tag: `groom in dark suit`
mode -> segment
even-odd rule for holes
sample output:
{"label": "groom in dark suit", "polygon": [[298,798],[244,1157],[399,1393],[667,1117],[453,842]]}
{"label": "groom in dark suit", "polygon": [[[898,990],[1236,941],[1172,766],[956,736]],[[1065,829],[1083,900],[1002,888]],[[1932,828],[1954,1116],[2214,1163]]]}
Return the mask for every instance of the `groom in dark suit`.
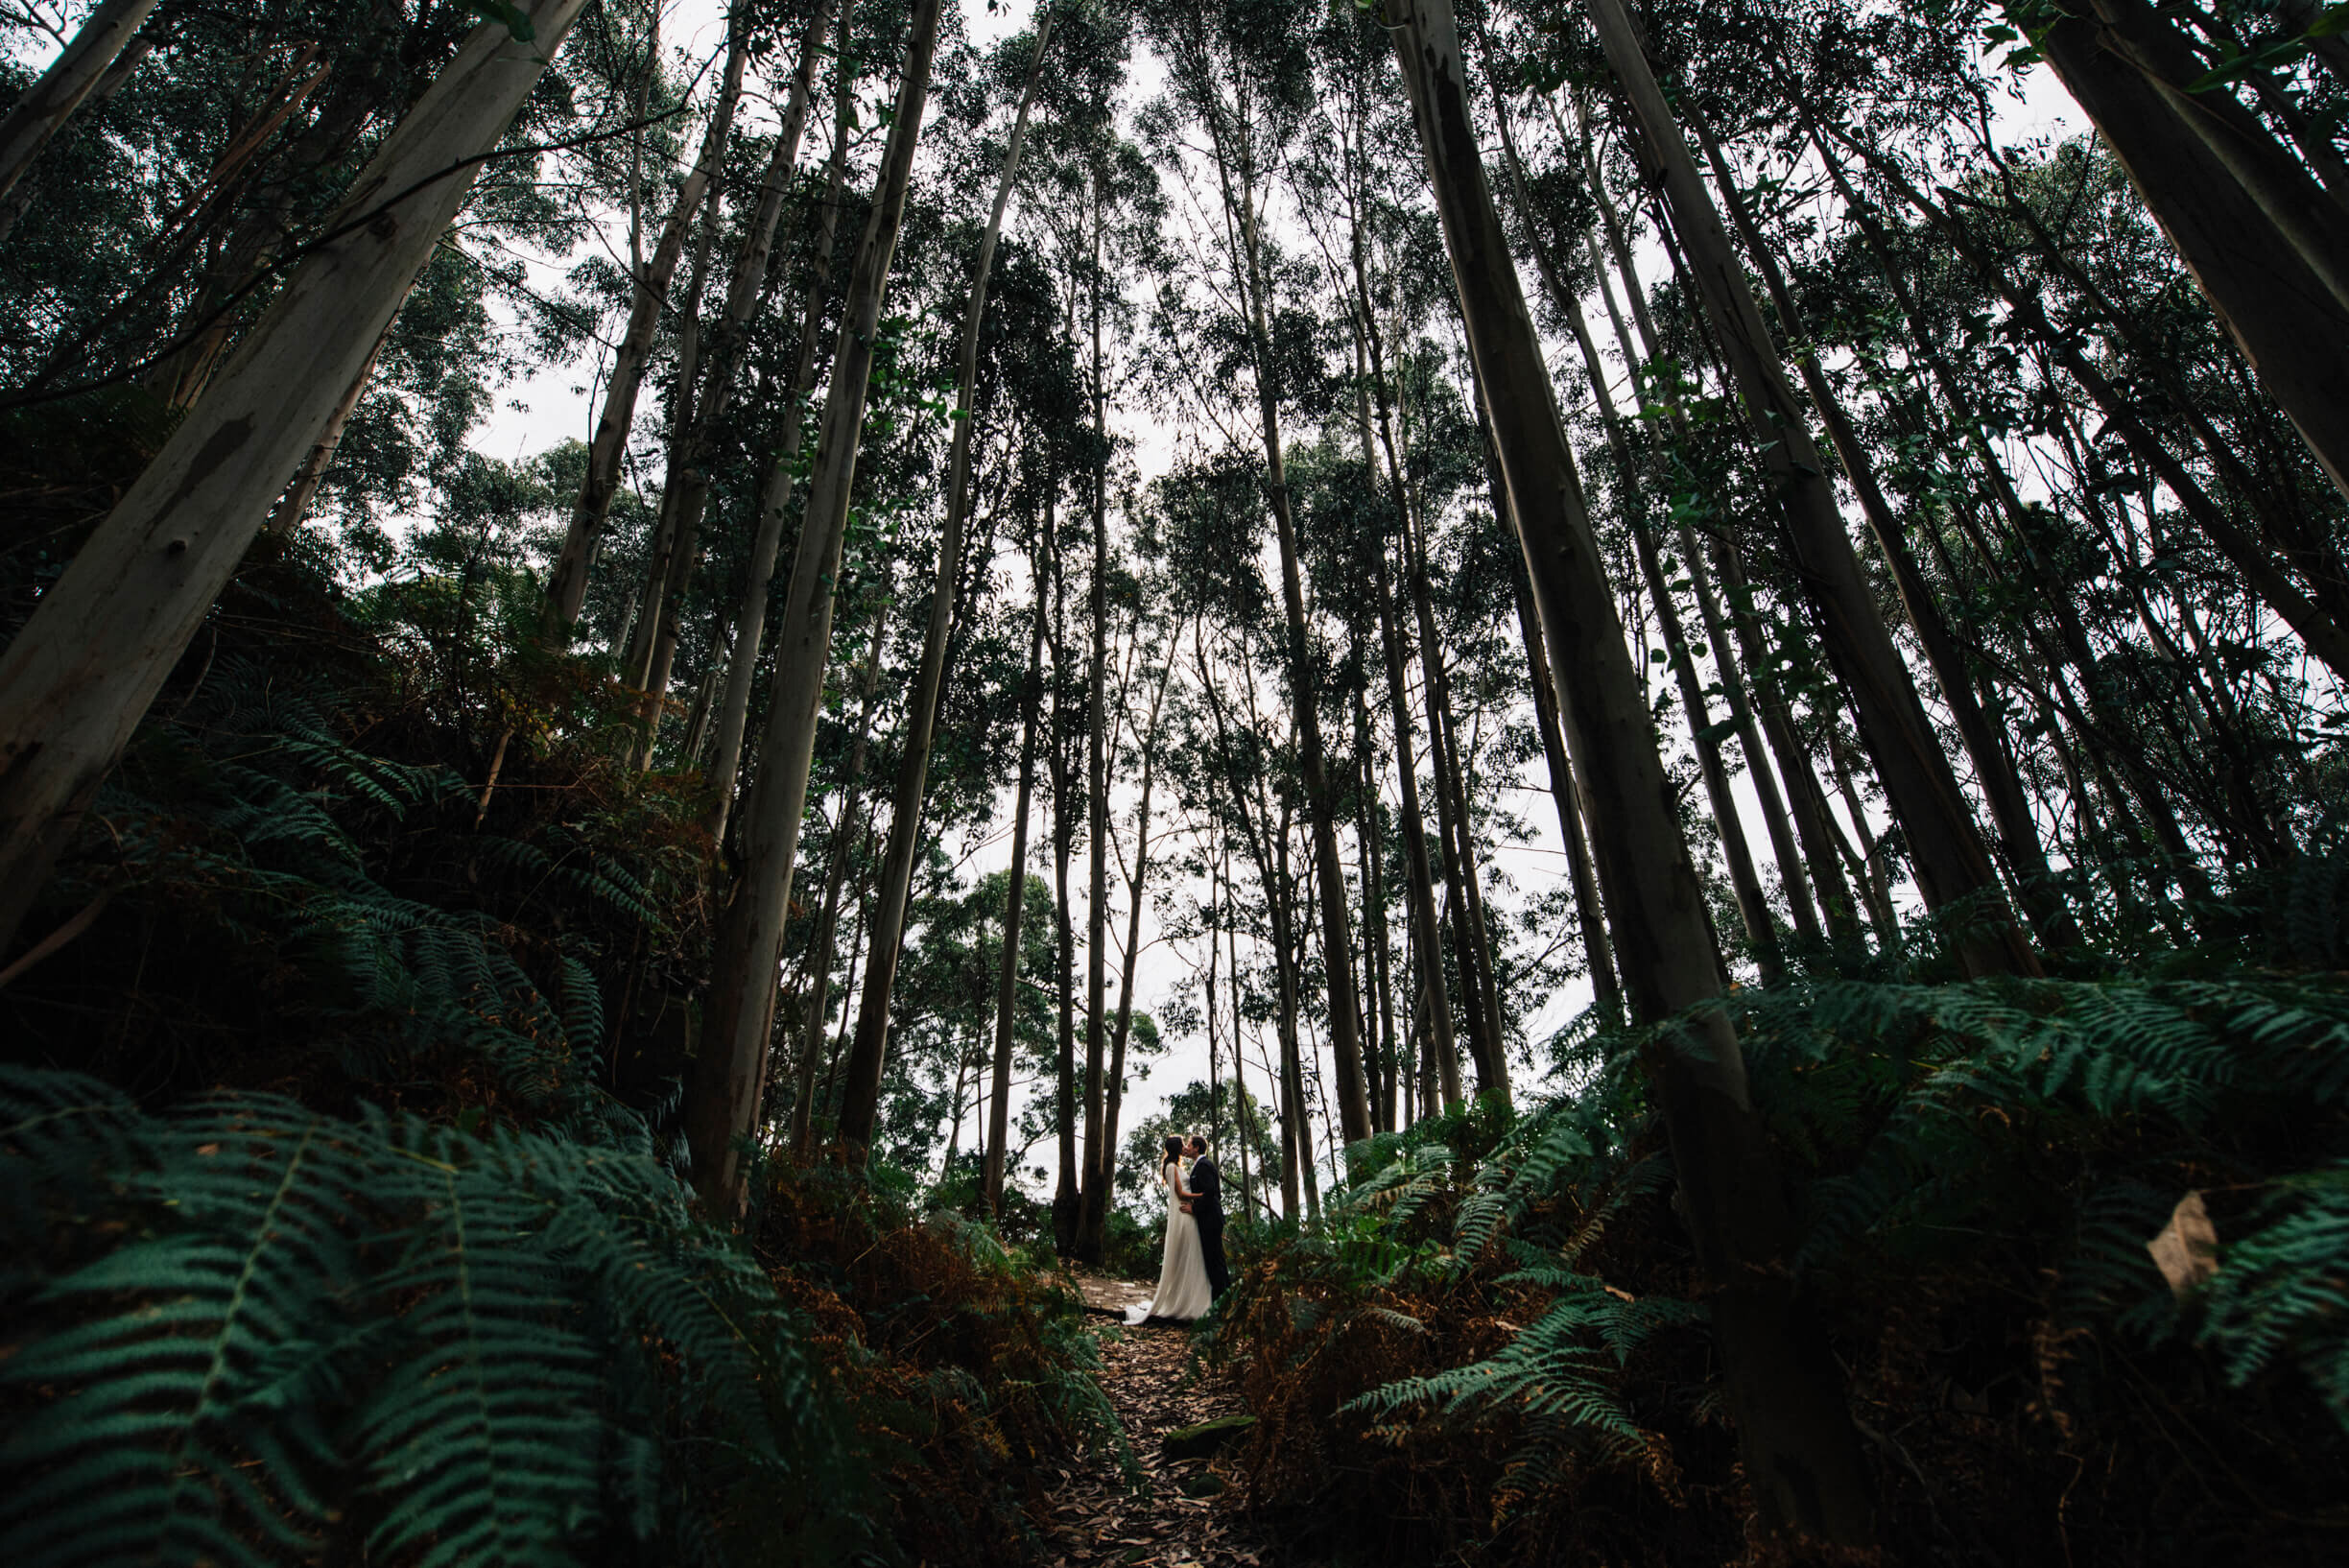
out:
{"label": "groom in dark suit", "polygon": [[1188,1148],[1195,1160],[1184,1181],[1194,1196],[1188,1206],[1198,1225],[1204,1265],[1213,1296],[1220,1297],[1228,1288],[1230,1281],[1223,1247],[1224,1215],[1221,1200],[1220,1173],[1204,1137],[1194,1134],[1188,1141]]}

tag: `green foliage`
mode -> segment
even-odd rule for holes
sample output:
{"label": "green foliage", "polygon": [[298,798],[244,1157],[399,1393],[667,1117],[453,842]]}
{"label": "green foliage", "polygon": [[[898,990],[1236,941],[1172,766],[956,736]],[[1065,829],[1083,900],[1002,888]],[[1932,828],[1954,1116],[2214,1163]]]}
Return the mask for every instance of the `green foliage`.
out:
{"label": "green foliage", "polygon": [[354,1121],[324,1117],[275,1096],[218,1096],[156,1116],[85,1077],[0,1068],[0,1223],[15,1264],[0,1284],[16,1325],[3,1374],[16,1416],[0,1457],[8,1478],[0,1539],[25,1562],[281,1561],[360,1551],[421,1563],[576,1561],[593,1541],[619,1560],[711,1560],[737,1490],[792,1488],[819,1526],[837,1415],[819,1394],[794,1317],[741,1247],[695,1221],[643,1136],[596,1144],[505,1130],[478,1137],[371,1109]]}

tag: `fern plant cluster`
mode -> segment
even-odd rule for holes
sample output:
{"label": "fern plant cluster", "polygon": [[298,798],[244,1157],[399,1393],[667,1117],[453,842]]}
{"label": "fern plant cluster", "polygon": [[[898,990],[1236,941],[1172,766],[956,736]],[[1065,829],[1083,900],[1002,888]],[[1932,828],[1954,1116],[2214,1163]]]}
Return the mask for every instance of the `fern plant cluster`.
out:
{"label": "fern plant cluster", "polygon": [[[423,1564],[747,1560],[731,1532],[755,1501],[771,1549],[853,1539],[854,1478],[838,1473],[840,1413],[819,1388],[800,1322],[741,1246],[698,1223],[646,1142],[505,1131],[478,1137],[380,1110],[340,1120],[270,1095],[219,1095],[157,1116],[85,1076],[0,1069],[0,1222],[10,1261],[0,1291],[9,1329],[0,1373],[9,1417],[0,1454],[0,1549],[24,1564],[378,1560]],[[791,1499],[790,1533],[775,1530],[776,1498]]]}
{"label": "fern plant cluster", "polygon": [[[1796,1271],[1850,1377],[1854,1409],[1904,1560],[2025,1560],[2068,1542],[2100,1560],[2193,1561],[2216,1540],[2256,1541],[2265,1561],[2315,1551],[2347,1525],[2334,1485],[2349,1444],[2349,994],[2333,973],[2223,967],[2205,957],[2094,979],[1945,984],[1822,978],[1726,997],[1801,1220]],[[1635,1064],[1648,1037],[1583,1030],[1567,1038],[1570,1091],[1511,1119],[1486,1105],[1354,1147],[1353,1180],[1311,1228],[1249,1271],[1218,1336],[1267,1418],[1254,1458],[1260,1494],[1326,1531],[1369,1540],[1422,1517],[1433,1496],[1486,1527],[1454,1548],[1495,1562],[1578,1554],[1696,1562],[1732,1556],[1740,1509],[1698,1285],[1670,1204],[1671,1169]],[[2208,1277],[2173,1293],[2147,1247],[2188,1194],[2197,1194],[2219,1238]],[[1335,1505],[1366,1473],[1379,1505],[1367,1510]],[[2246,933],[2274,925],[2273,910],[2239,914]]]}
{"label": "fern plant cluster", "polygon": [[[689,821],[693,803],[632,785],[584,739],[541,750],[527,735],[505,746],[494,788],[485,788],[496,742],[448,698],[383,594],[356,603],[328,588],[300,561],[250,562],[225,603],[218,634],[200,645],[99,796],[36,925],[84,929],[0,992],[11,1057],[33,1063],[81,1066],[155,1097],[224,1083],[286,1091],[348,1111],[362,1099],[497,1112],[510,1120],[592,1113],[604,1088],[649,1108],[676,1066],[674,1046],[646,1056],[645,1021],[672,989],[673,954],[698,951],[704,856]],[[507,691],[495,711],[513,716],[529,704]]]}

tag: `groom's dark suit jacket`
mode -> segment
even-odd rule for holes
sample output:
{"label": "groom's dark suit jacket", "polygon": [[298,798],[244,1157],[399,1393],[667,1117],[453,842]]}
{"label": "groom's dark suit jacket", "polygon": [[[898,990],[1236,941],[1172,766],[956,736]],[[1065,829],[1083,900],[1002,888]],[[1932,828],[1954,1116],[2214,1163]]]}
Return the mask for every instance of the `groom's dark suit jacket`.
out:
{"label": "groom's dark suit jacket", "polygon": [[1224,1255],[1222,1240],[1225,1219],[1222,1206],[1220,1173],[1212,1157],[1203,1154],[1192,1167],[1185,1183],[1194,1196],[1191,1209],[1198,1225],[1205,1269],[1213,1296],[1221,1296],[1229,1285],[1228,1270]]}
{"label": "groom's dark suit jacket", "polygon": [[1192,1210],[1195,1219],[1204,1230],[1211,1226],[1220,1228],[1224,1219],[1220,1193],[1220,1174],[1212,1156],[1203,1155],[1192,1165],[1184,1182],[1194,1195]]}

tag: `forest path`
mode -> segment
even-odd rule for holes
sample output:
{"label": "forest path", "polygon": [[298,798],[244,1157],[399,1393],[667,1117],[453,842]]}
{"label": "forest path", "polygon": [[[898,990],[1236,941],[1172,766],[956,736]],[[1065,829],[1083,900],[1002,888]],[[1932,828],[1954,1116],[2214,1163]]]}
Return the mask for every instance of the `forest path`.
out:
{"label": "forest path", "polygon": [[1040,1568],[1253,1568],[1274,1556],[1237,1506],[1239,1494],[1222,1459],[1171,1459],[1163,1443],[1167,1434],[1245,1413],[1227,1380],[1191,1366],[1189,1330],[1179,1325],[1122,1326],[1124,1310],[1148,1300],[1152,1287],[1077,1271],[1073,1277],[1102,1331],[1101,1385],[1116,1411],[1142,1479],[1138,1489],[1129,1490],[1114,1456],[1103,1453],[1066,1472],[1051,1489],[1038,1521],[1043,1543]]}

